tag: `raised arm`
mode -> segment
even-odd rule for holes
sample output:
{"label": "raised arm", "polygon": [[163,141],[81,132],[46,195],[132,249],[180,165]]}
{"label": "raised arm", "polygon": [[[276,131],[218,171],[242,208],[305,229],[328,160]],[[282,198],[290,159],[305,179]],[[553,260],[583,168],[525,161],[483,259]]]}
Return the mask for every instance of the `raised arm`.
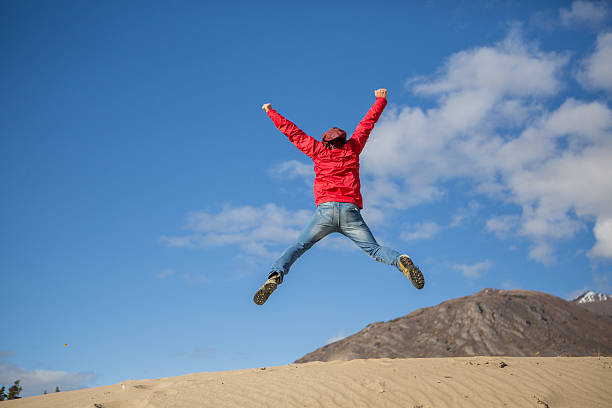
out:
{"label": "raised arm", "polygon": [[360,154],[363,149],[372,130],[375,124],[378,120],[384,109],[387,103],[387,89],[376,89],[375,94],[376,100],[365,116],[361,121],[357,127],[350,140],[352,140],[355,145],[357,153]]}
{"label": "raised arm", "polygon": [[291,142],[302,152],[312,158],[314,158],[315,152],[319,149],[320,142],[305,133],[301,130],[293,123],[285,118],[273,109],[270,104],[264,104],[262,108],[272,120],[277,128],[288,137]]}

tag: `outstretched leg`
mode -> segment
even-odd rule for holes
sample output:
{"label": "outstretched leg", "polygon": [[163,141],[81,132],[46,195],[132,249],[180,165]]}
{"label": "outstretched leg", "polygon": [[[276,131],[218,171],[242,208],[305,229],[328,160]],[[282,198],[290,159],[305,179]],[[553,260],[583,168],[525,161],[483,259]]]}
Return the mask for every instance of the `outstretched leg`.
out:
{"label": "outstretched leg", "polygon": [[321,239],[332,232],[338,231],[337,223],[334,223],[332,206],[321,204],[317,208],[311,219],[299,236],[296,242],[287,248],[273,264],[267,280],[256,292],[254,296],[254,302],[259,305],[263,304],[282,281],[294,262],[305,252]]}
{"label": "outstretched leg", "polygon": [[353,204],[345,203],[341,212],[341,233],[349,238],[371,257],[377,261],[398,267],[399,252],[392,248],[379,245],[361,215],[359,207]]}
{"label": "outstretched leg", "polygon": [[317,208],[311,219],[302,231],[294,244],[285,249],[281,255],[273,264],[271,268],[271,273],[280,272],[281,276],[281,283],[283,278],[288,272],[294,262],[305,252],[309,249],[317,242],[329,234],[338,230],[337,224],[333,221],[333,208],[324,204],[320,204]]}
{"label": "outstretched leg", "polygon": [[402,254],[392,248],[379,245],[361,215],[359,208],[353,204],[345,203],[341,216],[340,232],[352,240],[365,252],[371,257],[377,261],[394,266],[400,270],[412,283],[418,289],[422,289],[424,285],[424,279],[422,274],[418,267],[414,265],[408,255]]}

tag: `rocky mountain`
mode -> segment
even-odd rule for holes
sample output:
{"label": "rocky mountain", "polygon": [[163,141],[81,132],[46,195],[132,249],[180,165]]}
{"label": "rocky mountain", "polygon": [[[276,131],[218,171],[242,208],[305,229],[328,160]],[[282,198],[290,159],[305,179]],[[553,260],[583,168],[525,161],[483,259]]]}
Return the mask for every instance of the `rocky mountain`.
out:
{"label": "rocky mountain", "polygon": [[590,310],[596,313],[606,316],[612,320],[612,295],[608,294],[601,293],[595,292],[590,290],[579,296],[571,301],[572,303],[577,304]]}
{"label": "rocky mountain", "polygon": [[436,306],[419,309],[405,316],[386,322],[372,323],[356,334],[327,345],[300,358],[296,363],[367,358],[445,357],[462,356],[571,356],[612,355],[612,320],[592,312],[580,304],[569,302],[558,297],[535,291],[484,289],[476,294],[446,301]]}

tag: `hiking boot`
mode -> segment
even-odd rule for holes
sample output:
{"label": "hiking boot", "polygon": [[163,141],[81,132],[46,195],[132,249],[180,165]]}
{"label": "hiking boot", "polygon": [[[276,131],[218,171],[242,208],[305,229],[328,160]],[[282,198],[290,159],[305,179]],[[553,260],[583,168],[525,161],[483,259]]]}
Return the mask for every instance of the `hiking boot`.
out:
{"label": "hiking boot", "polygon": [[272,273],[268,279],[256,292],[253,299],[257,305],[263,305],[278,286],[280,279],[278,273]]}
{"label": "hiking boot", "polygon": [[412,261],[408,255],[400,255],[398,262],[399,267],[402,272],[411,282],[417,289],[422,289],[424,286],[424,278],[422,273],[418,267],[414,265]]}

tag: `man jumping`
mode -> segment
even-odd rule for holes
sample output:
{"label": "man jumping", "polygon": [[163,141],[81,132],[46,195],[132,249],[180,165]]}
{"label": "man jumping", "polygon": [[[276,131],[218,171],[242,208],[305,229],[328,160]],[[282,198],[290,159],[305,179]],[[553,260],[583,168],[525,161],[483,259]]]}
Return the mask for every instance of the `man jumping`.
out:
{"label": "man jumping", "polygon": [[360,190],[359,157],[371,132],[387,103],[387,89],[376,89],[375,94],[376,100],[351,137],[347,141],[345,130],[333,127],[323,134],[321,142],[306,134],[293,123],[282,116],[268,103],[261,106],[277,127],[296,147],[313,160],[315,173],[314,190],[316,210],[309,223],[303,230],[295,243],[288,247],[272,265],[267,281],[255,292],[254,301],[257,305],[262,305],[283,280],[293,263],[306,251],[325,236],[333,232],[341,233],[349,238],[371,257],[380,262],[397,267],[412,283],[418,290],[424,287],[424,276],[408,255],[402,254],[391,248],[379,245],[361,216],[360,210],[364,207]]}

